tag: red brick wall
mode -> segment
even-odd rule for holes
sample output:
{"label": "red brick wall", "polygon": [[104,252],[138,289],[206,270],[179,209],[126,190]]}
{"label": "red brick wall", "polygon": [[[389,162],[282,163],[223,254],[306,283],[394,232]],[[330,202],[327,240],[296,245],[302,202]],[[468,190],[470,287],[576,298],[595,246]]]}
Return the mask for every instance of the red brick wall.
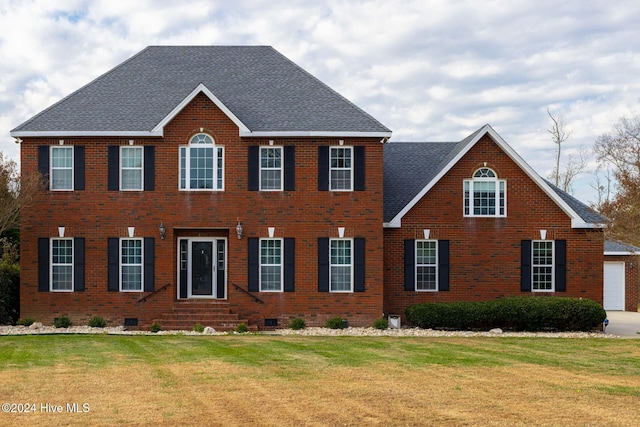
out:
{"label": "red brick wall", "polygon": [[[35,205],[22,212],[21,315],[47,323],[61,315],[68,315],[77,324],[84,324],[93,315],[105,317],[111,324],[120,325],[126,317],[137,317],[143,326],[163,313],[170,311],[177,296],[177,236],[222,235],[228,237],[227,296],[233,311],[261,326],[265,318],[278,318],[285,326],[289,318],[304,317],[309,325],[321,325],[330,317],[341,316],[354,325],[371,325],[382,313],[383,284],[382,177],[382,145],[378,139],[344,138],[344,145],[366,145],[366,192],[318,192],[318,145],[338,145],[338,138],[295,138],[275,139],[275,145],[296,145],[296,191],[260,192],[247,190],[248,146],[268,144],[268,139],[239,138],[237,126],[204,95],[199,95],[165,127],[163,138],[133,138],[136,145],[155,145],[155,191],[143,192],[107,191],[107,146],[112,145],[128,145],[129,138],[65,138],[46,139],[24,138],[21,148],[23,174],[37,171],[37,146],[58,144],[58,139],[64,139],[66,145],[84,145],[86,160],[85,191],[63,192],[45,192]],[[275,236],[296,238],[295,293],[260,293],[266,304],[259,304],[229,284],[233,282],[247,288],[247,237],[268,237],[267,227],[275,227]],[[144,293],[107,292],[107,237],[126,237],[128,226],[135,227],[135,237],[155,237],[155,287],[170,286],[143,303],[137,303]],[[366,293],[318,293],[317,288],[317,238],[322,237],[338,237],[337,227],[346,227],[345,237],[362,237],[366,239]],[[58,225],[66,227],[65,237],[84,237],[86,241],[86,291],[71,293],[37,292],[37,238],[42,237],[57,237]],[[178,192],[178,146],[186,144],[201,128],[225,148],[225,190],[220,192]],[[242,241],[237,239],[235,228],[239,218],[245,231]],[[167,229],[166,240],[159,240],[158,227],[162,221]]]}
{"label": "red brick wall", "polygon": [[624,256],[618,255],[614,256],[608,255],[604,257],[606,262],[625,262],[625,311],[629,311],[638,312],[640,280],[640,276],[638,272],[638,262],[640,257],[636,256]]}
{"label": "red brick wall", "polygon": [[[426,302],[468,301],[493,299],[522,294],[520,287],[521,240],[540,240],[540,230],[547,230],[547,240],[567,239],[567,290],[556,295],[589,298],[602,304],[603,257],[603,233],[599,230],[572,229],[570,218],[486,135],[431,190],[402,218],[402,227],[397,229],[388,228],[384,230],[385,253],[384,258],[385,314],[403,314],[408,305]],[[430,238],[450,240],[450,292],[404,292],[404,239],[423,239],[423,229],[430,229]],[[463,180],[471,178],[474,171],[485,164],[496,172],[499,179],[507,180],[507,216],[502,218],[463,217]]]}

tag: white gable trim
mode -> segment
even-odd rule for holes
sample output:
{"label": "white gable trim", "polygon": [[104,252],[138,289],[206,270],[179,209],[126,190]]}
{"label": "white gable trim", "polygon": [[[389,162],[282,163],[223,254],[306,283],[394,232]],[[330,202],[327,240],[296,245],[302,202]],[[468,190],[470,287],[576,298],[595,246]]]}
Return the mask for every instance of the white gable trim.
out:
{"label": "white gable trim", "polygon": [[572,228],[604,228],[605,224],[595,224],[586,222],[535,172],[491,126],[487,124],[469,142],[408,204],[388,223],[384,223],[384,227],[391,228],[397,228],[401,227],[402,218],[434,187],[445,174],[449,172],[458,161],[464,157],[473,146],[486,135],[488,134],[494,141],[545,193],[550,198],[570,217]]}
{"label": "white gable trim", "polygon": [[151,133],[162,133],[165,126],[200,93],[203,93],[219,108],[238,126],[240,133],[245,132],[251,132],[219,99],[201,82],[186,98],[182,101],[164,118],[152,129]]}
{"label": "white gable trim", "polygon": [[640,255],[640,252],[626,251],[605,251],[604,254],[606,256],[633,256]]}

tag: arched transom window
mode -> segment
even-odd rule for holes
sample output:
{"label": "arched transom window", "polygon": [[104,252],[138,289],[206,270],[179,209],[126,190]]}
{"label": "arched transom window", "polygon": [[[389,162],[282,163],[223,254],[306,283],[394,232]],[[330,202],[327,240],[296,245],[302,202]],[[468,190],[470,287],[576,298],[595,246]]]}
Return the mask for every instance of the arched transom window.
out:
{"label": "arched transom window", "polygon": [[506,180],[499,180],[495,171],[487,167],[482,167],[475,171],[472,179],[464,180],[464,216],[492,216],[501,217],[506,216]]}
{"label": "arched transom window", "polygon": [[210,135],[203,133],[198,133],[191,138],[188,145],[180,147],[180,157],[179,161],[180,169],[180,177],[179,184],[181,190],[223,190],[224,166],[224,151],[222,146],[216,145],[214,140]]}

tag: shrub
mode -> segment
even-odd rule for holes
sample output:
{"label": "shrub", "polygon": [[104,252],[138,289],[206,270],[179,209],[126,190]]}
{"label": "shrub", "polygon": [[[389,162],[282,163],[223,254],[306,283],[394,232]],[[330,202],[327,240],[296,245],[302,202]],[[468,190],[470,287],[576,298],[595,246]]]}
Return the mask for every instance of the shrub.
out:
{"label": "shrub", "polygon": [[102,328],[106,327],[107,323],[105,319],[99,316],[94,316],[89,321],[87,326],[94,327]]}
{"label": "shrub", "polygon": [[6,243],[5,239],[0,239],[0,245],[3,245],[0,249],[1,254],[0,259],[0,324],[14,324],[19,318],[19,293],[20,271],[18,262],[13,247]]}
{"label": "shrub", "polygon": [[294,318],[290,323],[289,327],[293,330],[300,330],[305,328],[306,327],[306,323],[304,319],[300,318]]}
{"label": "shrub", "polygon": [[193,329],[195,332],[202,333],[204,332],[204,326],[199,323],[196,323]]}
{"label": "shrub", "polygon": [[345,327],[345,323],[342,318],[338,317],[334,317],[327,320],[326,325],[327,328],[334,329],[344,329]]}
{"label": "shrub", "polygon": [[34,323],[35,323],[35,319],[29,317],[27,318],[23,318],[19,319],[16,323],[17,325],[26,326],[28,327]]}
{"label": "shrub", "polygon": [[248,332],[248,326],[244,323],[240,323],[236,326],[235,331],[235,332],[240,333],[244,333]]}
{"label": "shrub", "polygon": [[162,326],[159,323],[155,322],[151,325],[150,325],[149,329],[152,333],[156,333],[162,330]]}
{"label": "shrub", "polygon": [[431,303],[408,306],[405,312],[408,322],[423,328],[471,330],[498,328],[521,331],[541,331],[548,330],[571,331],[588,331],[596,328],[606,319],[606,312],[599,304],[587,299],[559,297],[533,296],[511,297],[498,300],[477,302]]}
{"label": "shrub", "polygon": [[67,328],[71,326],[71,322],[69,318],[66,316],[60,316],[62,317],[55,318],[54,321],[54,327],[59,328]]}
{"label": "shrub", "polygon": [[389,328],[389,324],[388,319],[383,317],[376,320],[373,325],[373,328],[381,330],[385,330]]}

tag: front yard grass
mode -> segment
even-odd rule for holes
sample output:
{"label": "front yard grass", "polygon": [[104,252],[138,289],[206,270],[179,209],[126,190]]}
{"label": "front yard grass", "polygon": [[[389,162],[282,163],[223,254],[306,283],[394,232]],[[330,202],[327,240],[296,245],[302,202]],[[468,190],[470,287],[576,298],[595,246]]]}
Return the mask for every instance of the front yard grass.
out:
{"label": "front yard grass", "polygon": [[[0,403],[35,404],[35,411],[12,413],[0,412],[0,425],[269,425],[278,426],[377,425],[384,426],[427,425],[639,425],[640,417],[637,407],[640,396],[640,340],[606,339],[506,338],[321,337],[253,335],[237,336],[148,336],[54,335],[0,337]],[[62,413],[47,412],[48,405],[63,407]],[[67,411],[78,407],[79,413]]]}

